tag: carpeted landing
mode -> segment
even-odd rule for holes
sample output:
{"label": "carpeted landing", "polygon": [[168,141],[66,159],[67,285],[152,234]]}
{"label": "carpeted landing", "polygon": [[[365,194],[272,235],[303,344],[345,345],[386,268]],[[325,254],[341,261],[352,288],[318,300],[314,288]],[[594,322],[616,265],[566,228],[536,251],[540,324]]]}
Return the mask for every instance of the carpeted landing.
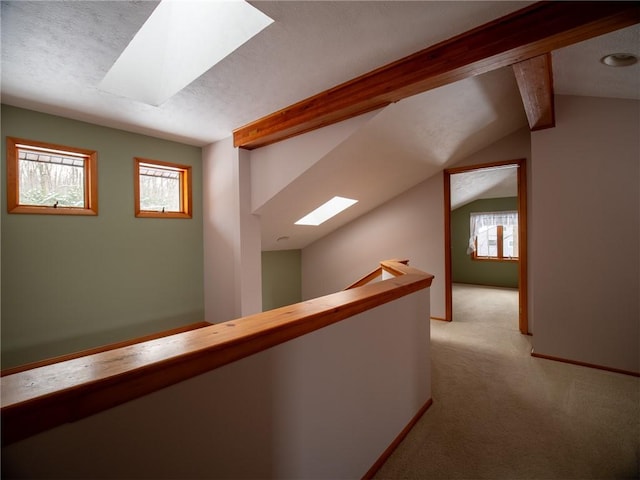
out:
{"label": "carpeted landing", "polygon": [[531,357],[530,337],[518,333],[517,290],[465,285],[454,285],[454,322],[431,321],[432,357],[432,392],[433,404],[377,474],[375,478],[457,479],[580,479],[638,478],[640,471],[640,378]]}

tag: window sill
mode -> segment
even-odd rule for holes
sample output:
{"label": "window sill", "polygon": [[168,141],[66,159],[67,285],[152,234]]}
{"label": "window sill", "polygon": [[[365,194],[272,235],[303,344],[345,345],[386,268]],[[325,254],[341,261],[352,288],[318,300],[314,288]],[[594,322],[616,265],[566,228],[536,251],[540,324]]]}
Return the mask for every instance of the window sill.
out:
{"label": "window sill", "polygon": [[41,206],[29,206],[19,205],[8,210],[8,213],[13,214],[34,214],[57,215],[77,215],[94,216],[98,215],[97,209],[91,209],[76,207],[63,207]]}
{"label": "window sill", "polygon": [[520,260],[517,258],[505,258],[483,257],[475,257],[476,256],[472,257],[473,262],[474,261],[485,262],[509,262],[516,263]]}
{"label": "window sill", "polygon": [[191,219],[192,217],[191,213],[180,212],[167,212],[145,211],[139,211],[141,212],[136,212],[135,216],[138,218],[160,218],[183,219]]}

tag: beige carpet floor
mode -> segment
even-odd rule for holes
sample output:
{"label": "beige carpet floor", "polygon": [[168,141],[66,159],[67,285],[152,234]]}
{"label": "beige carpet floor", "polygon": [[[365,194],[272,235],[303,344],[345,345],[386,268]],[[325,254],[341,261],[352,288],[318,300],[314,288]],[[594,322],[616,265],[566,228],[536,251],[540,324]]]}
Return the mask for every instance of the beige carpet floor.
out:
{"label": "beige carpet floor", "polygon": [[463,285],[454,285],[454,322],[431,321],[432,355],[432,396],[434,403],[378,472],[375,478],[456,479],[593,479],[638,478],[640,471],[640,378],[531,357],[530,337],[520,334],[517,325],[517,290]]}

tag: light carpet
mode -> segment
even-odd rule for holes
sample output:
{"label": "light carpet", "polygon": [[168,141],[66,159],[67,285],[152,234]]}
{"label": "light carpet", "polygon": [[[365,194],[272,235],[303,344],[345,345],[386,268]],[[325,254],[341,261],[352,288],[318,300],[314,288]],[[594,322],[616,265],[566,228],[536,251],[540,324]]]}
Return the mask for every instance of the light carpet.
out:
{"label": "light carpet", "polygon": [[632,376],[531,357],[530,337],[519,333],[517,315],[518,304],[517,290],[456,284],[453,290],[454,322],[431,321],[432,383],[433,404],[379,471],[375,478],[458,479],[583,479],[638,478],[640,471],[640,379]]}

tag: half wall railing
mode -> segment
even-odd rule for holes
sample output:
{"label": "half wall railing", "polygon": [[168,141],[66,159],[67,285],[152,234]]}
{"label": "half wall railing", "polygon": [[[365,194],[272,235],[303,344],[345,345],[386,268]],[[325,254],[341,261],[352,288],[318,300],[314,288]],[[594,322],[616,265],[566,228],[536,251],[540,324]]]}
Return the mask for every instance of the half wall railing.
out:
{"label": "half wall railing", "polygon": [[[1,378],[3,447],[66,423],[76,421],[176,384],[284,343],[427,288],[431,285],[433,276],[407,265],[405,261],[390,260],[382,262],[376,270],[341,292],[257,314],[176,334],[9,374]],[[372,282],[383,270],[393,274],[393,278]]]}

